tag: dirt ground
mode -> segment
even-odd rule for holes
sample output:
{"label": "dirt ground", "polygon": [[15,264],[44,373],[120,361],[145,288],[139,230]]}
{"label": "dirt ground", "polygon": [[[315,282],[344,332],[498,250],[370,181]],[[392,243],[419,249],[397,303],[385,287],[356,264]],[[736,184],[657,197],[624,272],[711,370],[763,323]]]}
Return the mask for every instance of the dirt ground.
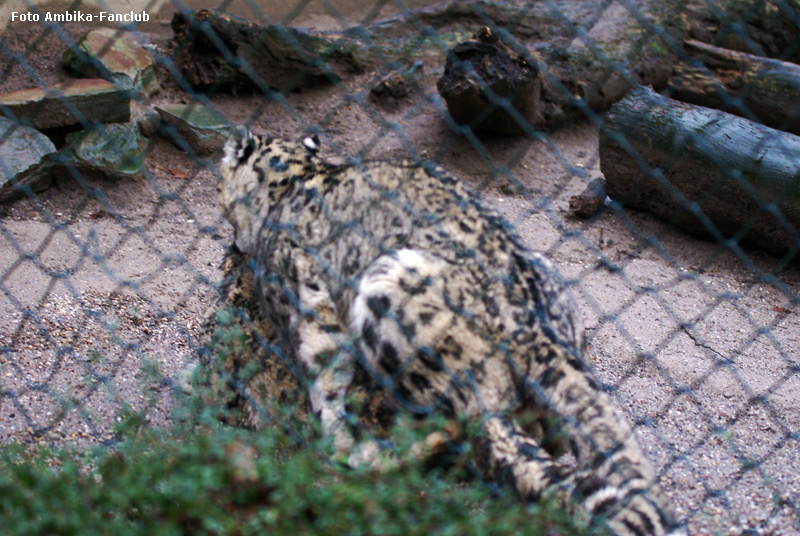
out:
{"label": "dirt ground", "polygon": [[[256,132],[298,137],[312,124],[322,128],[323,154],[334,160],[350,155],[387,159],[409,156],[433,159],[468,181],[511,222],[531,249],[547,253],[569,280],[589,334],[589,354],[600,377],[636,428],[638,437],[658,469],[663,486],[694,534],[798,534],[800,491],[800,369],[797,297],[800,280],[796,265],[776,272],[777,260],[750,248],[743,260],[715,243],[692,238],[642,213],[609,211],[589,221],[576,220],[568,211],[568,200],[600,173],[596,125],[588,121],[571,123],[536,141],[520,138],[469,139],[454,136],[442,119],[434,84],[443,67],[440,56],[425,60],[424,92],[390,110],[349,96],[364,89],[372,73],[351,78],[341,84],[291,93],[284,104],[249,95],[213,97],[211,102],[234,123],[248,121]],[[150,146],[145,179],[89,184],[102,191],[102,202],[73,180],[66,178],[36,198],[0,207],[0,442],[95,442],[113,439],[113,427],[127,409],[143,411],[152,424],[168,424],[180,372],[195,359],[202,319],[214,298],[222,253],[232,237],[229,225],[220,218],[216,201],[214,159],[196,162],[163,139]],[[0,55],[0,92],[59,81],[67,76],[55,66],[66,45],[53,33],[38,38],[18,27],[7,29],[2,43],[26,58],[24,63]],[[162,89],[147,106],[191,99],[161,72]],[[327,27],[338,24],[321,9],[295,19],[297,25]],[[169,27],[155,23],[145,35],[156,47],[168,47]],[[63,29],[72,39],[83,34],[85,27],[65,23]]]}

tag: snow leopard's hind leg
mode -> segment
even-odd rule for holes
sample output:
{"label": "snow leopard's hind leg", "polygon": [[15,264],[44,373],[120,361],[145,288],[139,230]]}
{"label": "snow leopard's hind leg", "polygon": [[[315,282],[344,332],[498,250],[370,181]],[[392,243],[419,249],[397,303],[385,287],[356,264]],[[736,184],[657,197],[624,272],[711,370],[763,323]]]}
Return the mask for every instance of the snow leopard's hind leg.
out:
{"label": "snow leopard's hind leg", "polygon": [[[378,257],[364,272],[350,311],[351,330],[358,339],[365,363],[388,389],[400,405],[422,414],[437,410],[452,415],[467,415],[483,423],[484,437],[480,439],[485,456],[481,463],[488,477],[511,485],[524,500],[535,500],[544,495],[553,495],[567,507],[579,506],[594,519],[607,518],[610,527],[618,534],[664,536],[674,529],[669,514],[665,509],[651,468],[628,424],[615,408],[612,401],[592,377],[591,371],[536,323],[521,323],[509,332],[489,333],[508,317],[493,318],[486,306],[499,293],[490,280],[481,279],[472,263],[451,263],[432,253],[403,248]],[[555,433],[531,433],[514,421],[515,411],[542,410],[555,420]],[[578,467],[567,467],[543,445],[563,442],[558,439],[564,431]],[[515,340],[514,334],[529,335]]]}
{"label": "snow leopard's hind leg", "polygon": [[313,413],[319,417],[324,436],[331,437],[338,456],[348,454],[354,445],[353,436],[347,425],[345,400],[348,388],[353,381],[355,370],[355,361],[348,344],[347,327],[342,322],[323,279],[314,273],[313,262],[305,256],[296,261],[298,277],[298,301],[299,309],[297,330],[299,341],[297,352],[299,360],[311,380],[309,387],[309,401]]}
{"label": "snow leopard's hind leg", "polygon": [[489,478],[514,488],[523,500],[535,500],[543,496],[555,499],[567,507],[580,505],[583,512],[591,517],[592,524],[605,519],[614,534],[621,536],[685,536],[685,531],[679,527],[675,527],[657,484],[637,488],[638,475],[631,471],[635,464],[627,468],[620,462],[615,469],[628,478],[629,482],[610,483],[615,479],[602,476],[596,467],[566,467],[556,459],[533,438],[525,433],[514,423],[499,417],[490,417],[484,425],[486,436],[482,443],[481,453],[485,472]]}

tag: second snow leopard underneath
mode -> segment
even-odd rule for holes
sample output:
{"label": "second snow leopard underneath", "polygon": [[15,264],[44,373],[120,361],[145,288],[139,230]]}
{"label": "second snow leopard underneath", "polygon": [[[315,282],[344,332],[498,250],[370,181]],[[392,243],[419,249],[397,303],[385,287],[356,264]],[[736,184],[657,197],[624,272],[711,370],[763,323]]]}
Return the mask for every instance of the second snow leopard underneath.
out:
{"label": "second snow leopard underneath", "polygon": [[[550,261],[526,249],[504,220],[482,205],[478,197],[441,168],[404,162],[331,165],[317,156],[318,140],[308,139],[302,143],[253,135],[239,127],[227,142],[220,168],[219,196],[225,217],[234,225],[236,246],[250,258],[263,315],[281,335],[277,344],[311,379],[309,393],[310,404],[339,451],[357,451],[345,418],[345,396],[358,362],[374,376],[400,406],[418,413],[440,412],[467,416],[482,423],[486,476],[510,483],[526,501],[550,492],[580,503],[589,514],[604,517],[616,533],[659,535],[680,532],[664,503],[651,466],[628,425],[596,381],[583,355],[584,334],[576,309]],[[577,468],[566,469],[546,447],[543,430],[524,430],[513,417],[530,410],[556,421],[565,444],[577,461]]]}

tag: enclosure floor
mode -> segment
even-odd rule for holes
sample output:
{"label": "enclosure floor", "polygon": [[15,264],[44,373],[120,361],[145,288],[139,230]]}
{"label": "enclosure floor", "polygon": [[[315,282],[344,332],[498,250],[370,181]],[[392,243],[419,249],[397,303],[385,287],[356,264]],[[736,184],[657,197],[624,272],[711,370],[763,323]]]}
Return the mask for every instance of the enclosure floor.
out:
{"label": "enclosure floor", "polygon": [[[796,517],[791,508],[775,502],[777,495],[800,503],[800,450],[793,436],[800,432],[800,377],[797,373],[800,324],[792,299],[800,288],[796,266],[778,272],[776,285],[765,284],[760,276],[774,271],[777,260],[750,248],[744,261],[713,242],[692,238],[643,213],[606,213],[585,223],[570,216],[567,202],[599,174],[597,127],[588,120],[571,124],[548,134],[548,143],[520,138],[481,139],[479,147],[462,137],[456,139],[441,118],[434,85],[442,64],[426,59],[425,98],[414,98],[394,111],[348,100],[347,95],[364,89],[373,73],[351,78],[342,84],[287,95],[287,107],[252,96],[213,96],[210,101],[234,123],[249,120],[255,132],[300,137],[306,124],[322,126],[323,156],[336,161],[354,154],[373,159],[425,158],[435,160],[471,184],[512,223],[529,248],[548,254],[570,282],[589,334],[588,353],[600,377],[633,424],[645,450],[658,469],[663,487],[694,534],[738,534],[749,528],[776,534],[792,534]],[[103,190],[105,203],[89,197],[83,187],[67,179],[37,197],[0,208],[0,346],[12,350],[0,355],[0,386],[12,396],[0,398],[0,441],[94,442],[109,438],[123,408],[145,410],[150,423],[168,424],[176,380],[186,364],[195,360],[201,322],[216,293],[214,284],[232,231],[218,212],[213,161],[195,162],[162,139],[148,151],[146,179],[90,184]],[[28,64],[49,84],[66,75],[52,68],[65,46],[50,33],[27,54]],[[0,92],[34,85],[23,69],[14,67],[0,84]],[[295,23],[326,30],[338,22],[317,9]],[[151,105],[191,98],[168,81]],[[167,46],[169,27],[158,23],[145,35],[158,46]],[[30,39],[10,32],[3,40],[25,51]],[[67,23],[63,29],[74,38],[87,28]],[[346,3],[353,9],[372,0]],[[47,431],[39,437],[30,435],[42,426]]]}

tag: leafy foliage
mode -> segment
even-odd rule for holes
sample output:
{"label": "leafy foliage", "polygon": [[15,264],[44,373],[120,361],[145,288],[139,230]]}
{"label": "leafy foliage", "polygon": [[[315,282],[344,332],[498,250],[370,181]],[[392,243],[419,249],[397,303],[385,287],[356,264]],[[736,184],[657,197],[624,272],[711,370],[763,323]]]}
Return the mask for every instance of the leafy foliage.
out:
{"label": "leafy foliage", "polygon": [[[480,481],[458,481],[458,471],[404,466],[379,473],[373,471],[344,469],[319,454],[331,451],[324,443],[305,448],[276,429],[252,432],[212,425],[156,430],[133,424],[125,428],[125,436],[114,450],[103,448],[91,451],[37,449],[33,454],[16,445],[2,447],[0,460],[0,524],[8,535],[58,534],[169,535],[188,534],[231,535],[264,534],[399,534],[587,534],[587,529],[549,503],[523,505],[506,490],[494,489]],[[408,443],[412,435],[397,434],[398,443]]]}

